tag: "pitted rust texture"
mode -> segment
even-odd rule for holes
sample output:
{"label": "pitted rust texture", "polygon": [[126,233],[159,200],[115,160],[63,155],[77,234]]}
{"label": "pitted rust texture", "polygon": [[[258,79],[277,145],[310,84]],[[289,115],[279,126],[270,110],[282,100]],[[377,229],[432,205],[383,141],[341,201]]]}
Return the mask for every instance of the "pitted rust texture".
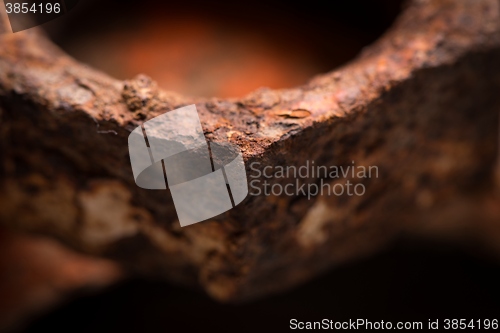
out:
{"label": "pitted rust texture", "polygon": [[[159,90],[152,79],[142,76],[122,83],[69,58],[36,30],[1,36],[0,65],[1,167],[2,185],[0,218],[12,228],[51,235],[80,251],[110,258],[141,274],[161,275],[181,283],[200,285],[212,296],[223,301],[242,301],[284,290],[310,278],[337,263],[376,250],[401,233],[446,236],[500,250],[500,211],[498,187],[494,180],[498,150],[500,10],[497,0],[412,1],[390,31],[352,62],[332,72],[314,78],[302,87],[280,90],[260,89],[241,99],[197,99]],[[312,201],[302,197],[249,196],[240,206],[212,220],[181,229],[168,191],[147,191],[135,187],[129,163],[127,140],[129,132],[144,122],[167,111],[193,103],[197,105],[205,135],[211,141],[232,143],[241,148],[249,174],[251,162],[275,166],[302,165],[309,159],[320,165],[378,165],[381,178],[366,180],[367,193],[361,197],[323,197]],[[68,214],[55,213],[65,206]]]}

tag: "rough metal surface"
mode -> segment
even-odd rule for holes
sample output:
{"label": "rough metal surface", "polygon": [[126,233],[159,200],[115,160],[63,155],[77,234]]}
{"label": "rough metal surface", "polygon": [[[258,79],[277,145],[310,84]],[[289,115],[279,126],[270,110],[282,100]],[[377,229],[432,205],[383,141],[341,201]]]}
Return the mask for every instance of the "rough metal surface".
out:
{"label": "rough metal surface", "polygon": [[[350,63],[330,73],[314,78],[304,86],[285,90],[261,89],[241,99],[194,99],[158,89],[153,79],[143,75],[126,82],[117,81],[68,57],[36,30],[0,36],[0,182],[0,220],[11,229],[53,236],[70,247],[89,254],[109,258],[140,274],[162,276],[181,283],[200,286],[215,298],[225,301],[242,301],[287,289],[312,277],[339,262],[373,251],[401,233],[450,237],[500,251],[500,207],[497,181],[500,69],[500,8],[497,0],[415,1],[409,4],[389,32]],[[128,157],[127,138],[130,131],[143,122],[164,112],[196,102],[206,137],[211,141],[233,143],[240,147],[247,167],[257,161],[262,169],[266,165],[298,166],[313,160],[319,165],[377,165],[380,178],[364,180],[367,192],[362,197],[332,196],[309,200],[302,196],[249,196],[241,205],[218,218],[184,228],[179,226],[169,192],[141,190],[134,184]]]}

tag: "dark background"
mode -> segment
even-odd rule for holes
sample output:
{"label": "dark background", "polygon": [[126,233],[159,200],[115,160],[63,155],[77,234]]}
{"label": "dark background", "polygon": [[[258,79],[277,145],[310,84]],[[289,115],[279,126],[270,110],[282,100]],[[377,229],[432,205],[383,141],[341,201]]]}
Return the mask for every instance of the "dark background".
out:
{"label": "dark background", "polygon": [[72,56],[121,80],[129,79],[140,73],[150,75],[162,88],[190,95],[209,97],[240,97],[262,86],[275,89],[294,87],[305,83],[314,75],[327,72],[351,60],[366,46],[373,42],[391,25],[403,6],[402,0],[371,0],[283,2],[272,0],[263,2],[251,1],[173,1],[83,0],[69,13],[56,20],[44,25],[53,40]]}
{"label": "dark background", "polygon": [[47,315],[33,322],[26,332],[235,332],[278,332],[289,331],[289,320],[294,318],[300,321],[319,321],[326,318],[336,321],[346,321],[359,318],[374,321],[392,321],[394,325],[398,321],[423,321],[424,327],[429,319],[500,319],[500,268],[495,260],[485,258],[484,254],[474,254],[470,250],[450,244],[401,239],[380,254],[337,267],[326,274],[290,292],[241,305],[225,305],[217,303],[198,292],[179,288],[160,281],[129,280],[98,295],[76,298]]}

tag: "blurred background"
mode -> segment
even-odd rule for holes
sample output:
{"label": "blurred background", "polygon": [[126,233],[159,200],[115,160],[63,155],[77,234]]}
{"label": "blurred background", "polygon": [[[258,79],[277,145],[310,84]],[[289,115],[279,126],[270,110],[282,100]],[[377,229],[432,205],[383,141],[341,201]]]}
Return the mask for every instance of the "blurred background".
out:
{"label": "blurred background", "polygon": [[162,88],[188,95],[210,97],[240,97],[260,87],[279,88],[290,88],[304,83],[314,75],[326,72],[354,58],[361,49],[377,39],[391,24],[401,9],[402,0],[369,0],[339,1],[334,4],[318,1],[289,3],[268,0],[264,3],[228,1],[209,2],[196,0],[183,2],[87,0],[79,3],[77,8],[60,18],[44,26],[53,40],[72,56],[119,79],[130,79],[140,73],[145,73],[154,78]]}
{"label": "blurred background", "polygon": [[425,244],[409,239],[399,239],[391,247],[379,254],[338,267],[301,287],[281,295],[273,296],[247,304],[233,305],[220,304],[197,292],[170,285],[162,281],[128,280],[92,296],[77,297],[31,323],[25,332],[60,332],[69,330],[73,332],[195,332],[207,330],[211,332],[289,332],[289,321],[293,318],[303,321],[319,321],[325,318],[340,321],[359,318],[375,321],[421,321],[425,324],[429,320],[452,318],[476,319],[497,318],[500,312],[500,272],[498,261],[475,255],[456,245],[430,242]]}

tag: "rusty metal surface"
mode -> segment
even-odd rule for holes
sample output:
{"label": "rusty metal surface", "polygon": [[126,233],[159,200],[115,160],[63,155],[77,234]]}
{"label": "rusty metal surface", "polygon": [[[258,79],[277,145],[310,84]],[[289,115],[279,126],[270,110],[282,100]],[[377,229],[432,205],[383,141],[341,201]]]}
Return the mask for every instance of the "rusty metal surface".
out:
{"label": "rusty metal surface", "polygon": [[[241,99],[194,99],[158,89],[153,80],[143,75],[123,83],[69,58],[36,30],[0,36],[0,101],[1,169],[0,219],[12,229],[47,234],[82,252],[111,258],[132,271],[163,276],[180,283],[202,286],[211,296],[224,301],[242,301],[284,290],[313,277],[334,264],[374,251],[402,233],[454,238],[500,251],[499,205],[498,186],[494,179],[498,154],[500,22],[498,0],[440,1],[412,1],[391,29],[353,61],[335,71],[314,78],[302,87],[280,90],[261,89]],[[322,197],[312,201],[297,197],[260,196],[247,198],[243,204],[215,220],[180,229],[169,194],[138,189],[132,180],[126,141],[131,129],[164,112],[196,102],[207,139],[217,142],[230,142],[239,146],[247,164],[300,166],[308,159],[323,165],[377,165],[382,176],[376,181],[369,181],[364,197]]]}

